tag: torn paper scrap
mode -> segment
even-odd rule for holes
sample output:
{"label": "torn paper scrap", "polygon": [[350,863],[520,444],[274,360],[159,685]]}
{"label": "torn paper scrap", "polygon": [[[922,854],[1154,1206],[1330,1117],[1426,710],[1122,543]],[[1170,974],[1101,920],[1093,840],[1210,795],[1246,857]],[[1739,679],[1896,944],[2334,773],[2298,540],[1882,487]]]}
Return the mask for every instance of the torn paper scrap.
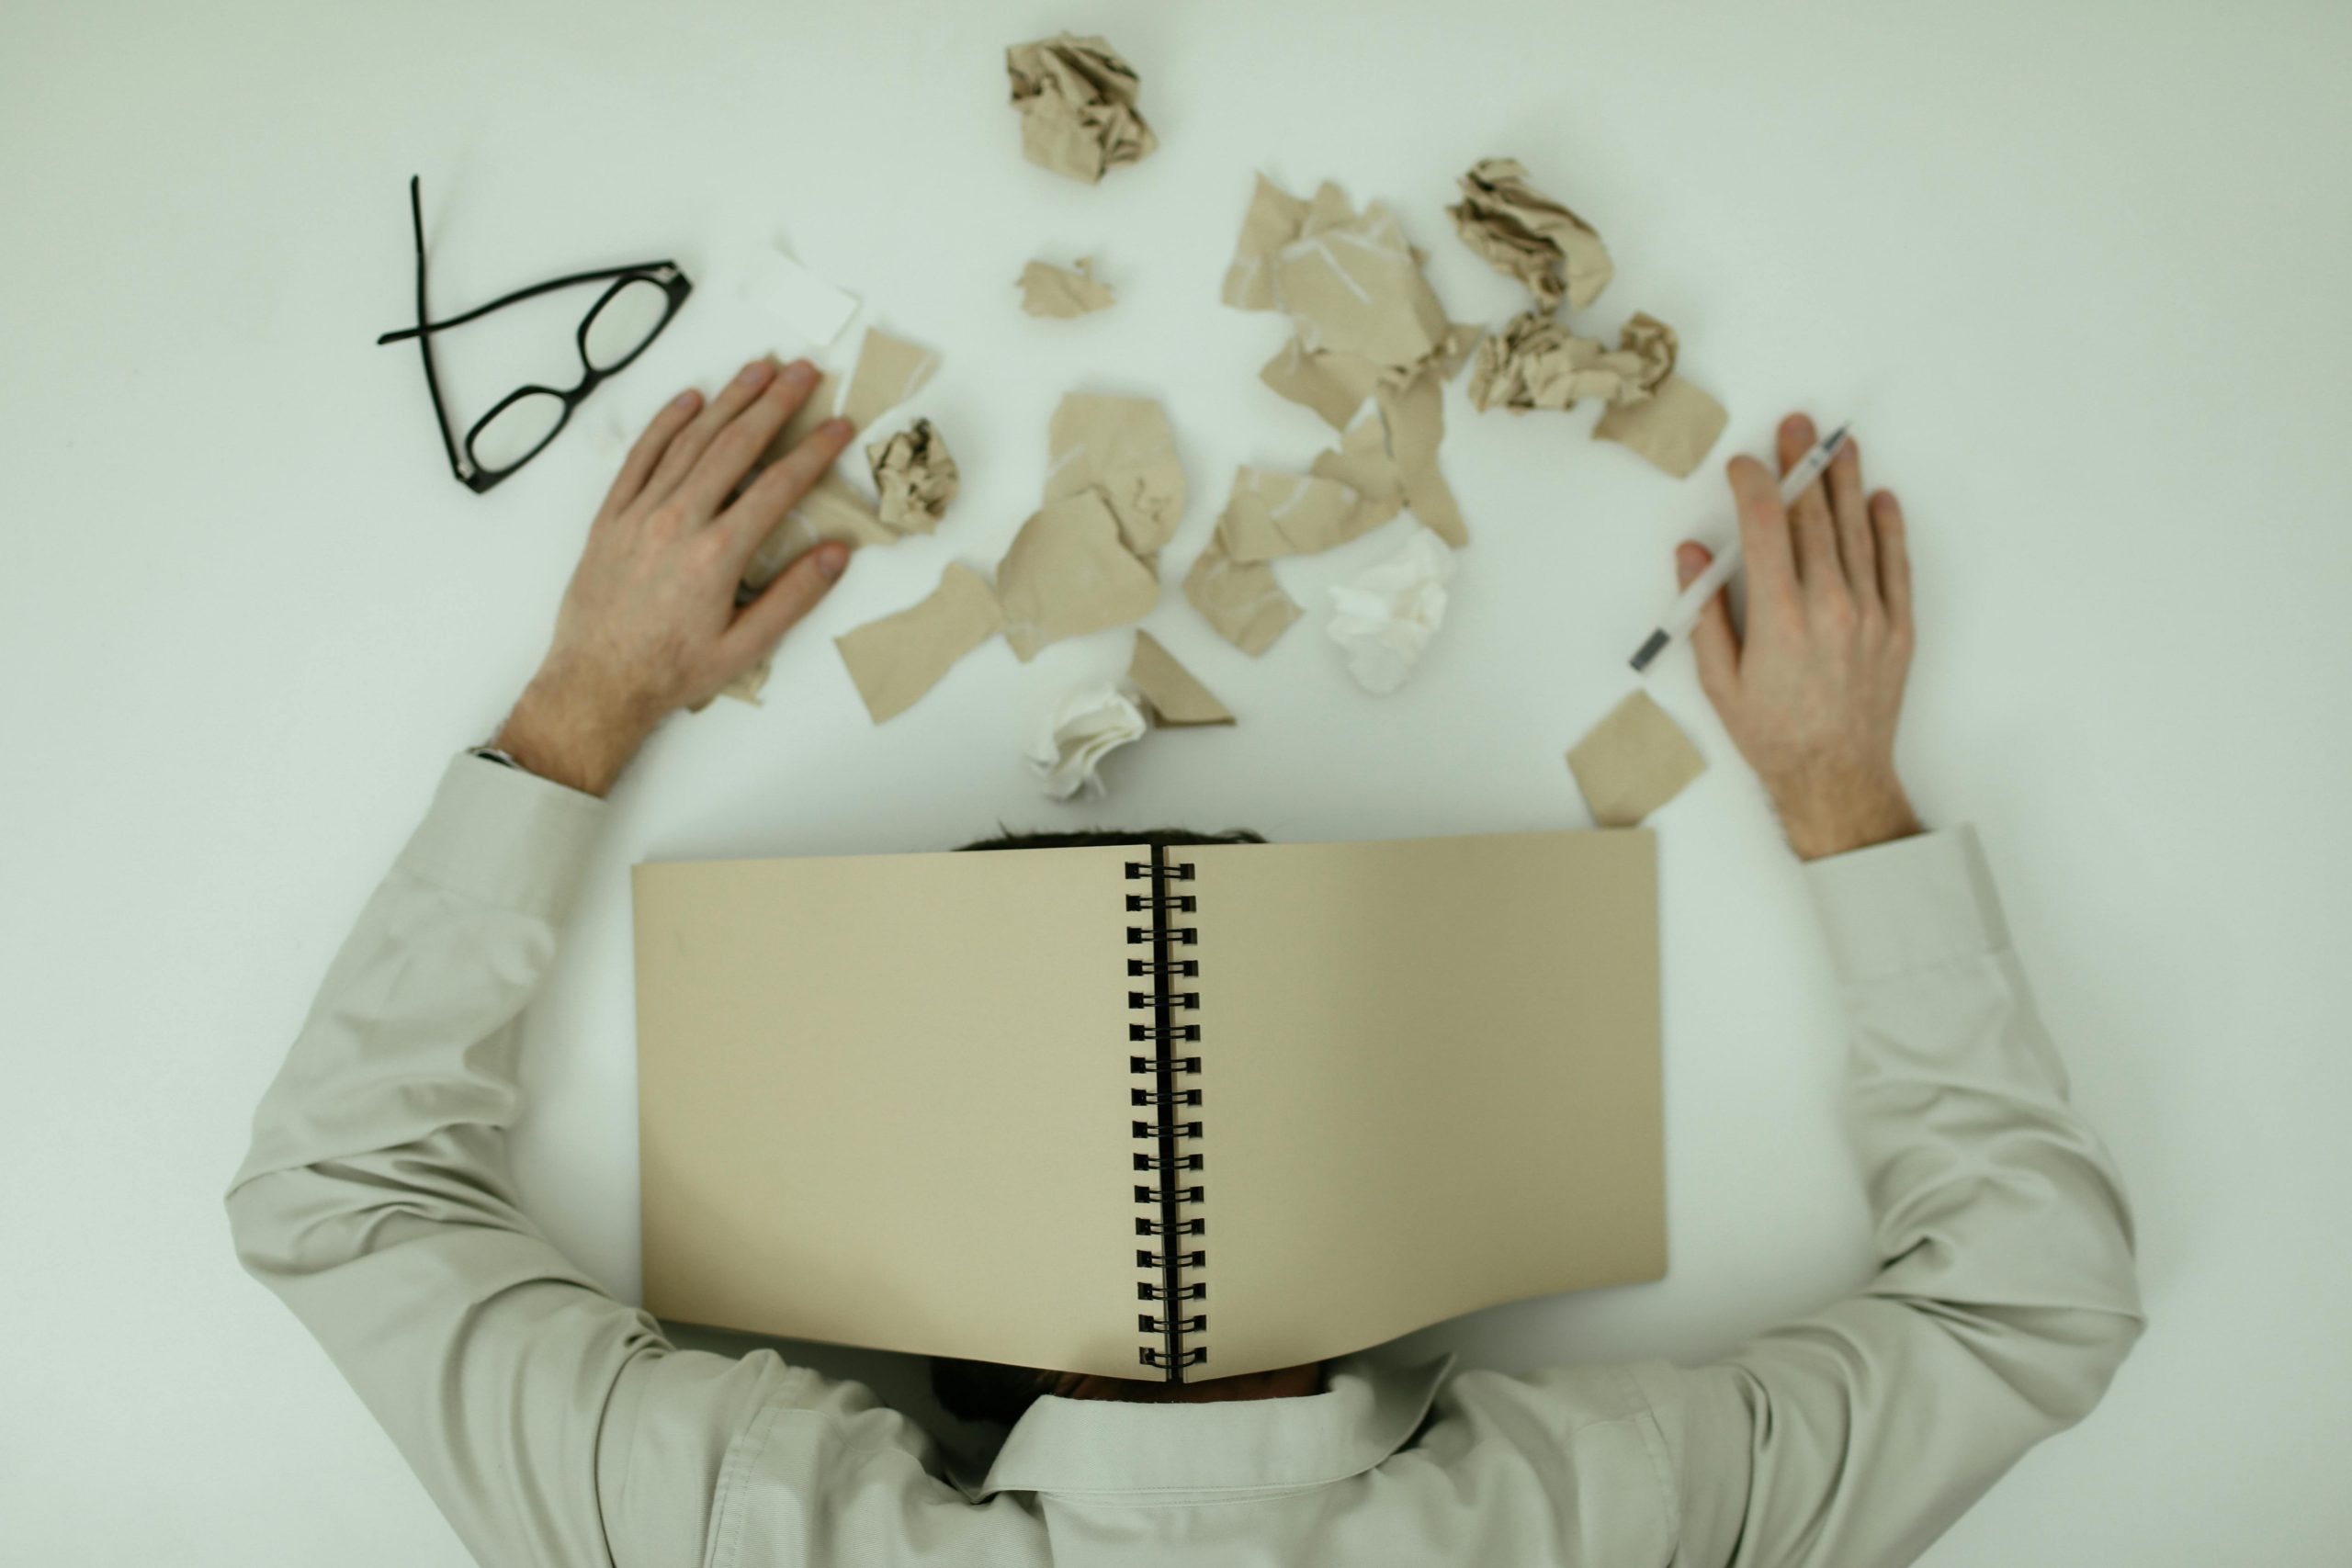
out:
{"label": "torn paper scrap", "polygon": [[1357,491],[1359,510],[1354,527],[1358,534],[1371,531],[1394,518],[1404,505],[1402,478],[1388,449],[1385,421],[1376,407],[1364,410],[1345,430],[1339,448],[1317,455],[1310,468],[1314,476],[1333,479]]}
{"label": "torn paper scrap", "polygon": [[1727,422],[1726,411],[1712,396],[1678,375],[1668,375],[1650,398],[1637,403],[1607,409],[1593,428],[1592,438],[1620,443],[1671,476],[1682,478],[1692,472],[1719,438]]}
{"label": "torn paper scrap", "polygon": [[938,587],[926,598],[908,608],[863,625],[836,638],[836,645],[873,722],[881,724],[913,705],[961,658],[1002,629],[998,596],[978,574],[958,561],[945,567]]}
{"label": "torn paper scrap", "polygon": [[1032,164],[1090,184],[1098,182],[1108,169],[1138,162],[1157,148],[1156,139],[1136,105],[1140,84],[1134,69],[1100,37],[1063,35],[1007,48],[1006,61],[1011,85],[1011,103],[1022,113],[1023,154]]}
{"label": "torn paper scrap", "polygon": [[1158,575],[1123,543],[1119,525],[1102,491],[1091,490],[1051,502],[1025,521],[998,567],[997,581],[1006,638],[1023,663],[1054,641],[1132,623],[1149,612],[1159,596]]}
{"label": "torn paper scrap", "polygon": [[878,497],[877,513],[880,524],[902,533],[932,533],[959,489],[959,469],[935,428],[928,419],[917,419],[912,425],[884,442],[865,448]]}
{"label": "torn paper scrap", "polygon": [[830,346],[856,308],[857,299],[817,276],[773,246],[756,251],[741,288],[741,295],[785,322],[797,334],[817,347]]}
{"label": "torn paper scrap", "polygon": [[1333,181],[1323,181],[1306,206],[1298,238],[1310,237],[1355,220],[1358,215],[1342,188]]}
{"label": "torn paper scrap", "polygon": [[1591,304],[1613,276],[1613,266],[1600,236],[1576,214],[1527,184],[1525,169],[1514,159],[1490,158],[1481,161],[1459,179],[1464,200],[1448,209],[1464,243],[1502,275],[1516,278],[1531,289],[1543,314],[1552,314],[1565,297],[1571,308],[1580,310]]}
{"label": "torn paper scrap", "polygon": [[1349,583],[1329,588],[1333,610],[1326,633],[1348,656],[1348,669],[1361,686],[1375,694],[1392,693],[1403,684],[1442,622],[1448,601],[1446,587],[1455,570],[1452,551],[1432,531],[1418,527],[1400,553],[1366,571]]}
{"label": "torn paper scrap", "polygon": [[1066,319],[1081,316],[1106,309],[1114,302],[1114,291],[1093,276],[1091,257],[1080,257],[1073,270],[1034,260],[1025,265],[1017,284],[1023,292],[1022,310],[1030,316]]}
{"label": "torn paper scrap", "polygon": [[1245,465],[1237,468],[1228,502],[1216,525],[1216,536],[1227,557],[1238,562],[1266,560],[1280,557],[1320,553],[1363,533],[1358,491],[1332,479],[1279,473]]}
{"label": "torn paper scrap", "polygon": [[1149,634],[1138,628],[1125,686],[1133,694],[1152,724],[1162,728],[1234,725],[1234,716]]}
{"label": "torn paper scrap", "polygon": [[1453,328],[1420,271],[1396,216],[1375,201],[1360,216],[1317,231],[1310,228],[1276,255],[1274,264],[1276,294],[1282,309],[1295,319],[1307,351],[1356,354],[1383,367],[1413,367],[1444,349]]}
{"label": "torn paper scrap", "polygon": [[1452,491],[1437,464],[1438,448],[1443,434],[1442,385],[1434,374],[1423,374],[1400,386],[1385,384],[1375,389],[1375,400],[1386,426],[1388,448],[1397,467],[1406,502],[1417,519],[1455,549],[1467,546],[1467,528]]}
{"label": "torn paper scrap", "polygon": [[1705,761],[1695,747],[1645,690],[1636,689],[1619,704],[1566,753],[1566,761],[1598,826],[1632,828],[1673,797],[1705,770]]}
{"label": "torn paper scrap", "polygon": [[842,400],[841,415],[859,431],[925,386],[939,365],[937,355],[869,327],[863,340],[860,355]]}
{"label": "torn paper scrap", "polygon": [[1440,378],[1449,380],[1470,357],[1484,337],[1485,328],[1479,323],[1457,322],[1453,324],[1446,342],[1433,362]]}
{"label": "torn paper scrap", "polygon": [[1194,561],[1183,582],[1183,593],[1218,634],[1244,652],[1255,656],[1262,654],[1303,612],[1283,589],[1266,562],[1234,562],[1215,536]]}
{"label": "torn paper scrap", "polygon": [[1466,391],[1474,406],[1483,411],[1498,405],[1518,413],[1535,409],[1566,410],[1583,398],[1598,398],[1621,407],[1646,400],[1673,369],[1678,339],[1670,327],[1645,314],[1636,314],[1622,332],[1619,349],[1608,350],[1597,340],[1577,336],[1555,319],[1532,312],[1519,315],[1479,344]]}
{"label": "torn paper scrap", "polygon": [[1108,753],[1142,737],[1149,726],[1137,704],[1112,684],[1099,683],[1075,690],[1056,705],[1027,757],[1049,797],[1066,800],[1079,795],[1099,795],[1104,791],[1097,771]]}
{"label": "torn paper scrap", "polygon": [[1309,352],[1295,335],[1261,369],[1260,379],[1279,395],[1311,410],[1335,429],[1345,431],[1355,413],[1383,377],[1382,367],[1359,355],[1331,352]]}
{"label": "torn paper scrap", "polygon": [[1308,210],[1306,203],[1287,194],[1260,173],[1221,290],[1223,304],[1246,310],[1274,310],[1279,303],[1273,286],[1272,259],[1282,248],[1298,236]]}
{"label": "torn paper scrap", "polygon": [[1048,469],[1043,499],[1049,503],[1091,490],[1100,491],[1111,508],[1126,548],[1148,562],[1170,538],[1180,524],[1188,494],[1168,419],[1159,403],[1149,399],[1070,392],[1061,400],[1049,425]]}

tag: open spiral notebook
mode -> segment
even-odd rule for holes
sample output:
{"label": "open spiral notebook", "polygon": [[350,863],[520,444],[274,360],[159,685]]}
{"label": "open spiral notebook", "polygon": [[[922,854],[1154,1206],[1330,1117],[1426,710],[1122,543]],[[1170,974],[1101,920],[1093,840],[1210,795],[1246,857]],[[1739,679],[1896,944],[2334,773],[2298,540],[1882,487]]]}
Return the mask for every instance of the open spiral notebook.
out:
{"label": "open spiral notebook", "polygon": [[1665,1266],[1655,837],[1645,830],[1566,830],[1340,843],[1089,848],[639,864],[634,872],[645,1307],[659,1317],[757,1333],[1135,1378],[1197,1381],[1344,1355],[1480,1306],[1662,1276]]}

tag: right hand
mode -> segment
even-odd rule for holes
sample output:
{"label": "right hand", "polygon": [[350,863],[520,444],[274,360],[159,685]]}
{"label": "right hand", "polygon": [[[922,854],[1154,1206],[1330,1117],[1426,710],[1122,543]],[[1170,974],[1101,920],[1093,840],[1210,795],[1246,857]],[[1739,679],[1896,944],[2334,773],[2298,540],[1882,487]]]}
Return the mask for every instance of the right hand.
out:
{"label": "right hand", "polygon": [[[1731,459],[1726,471],[1737,507],[1749,599],[1744,637],[1733,628],[1724,593],[1709,601],[1690,636],[1702,683],[1735,743],[1763,782],[1795,853],[1810,861],[1923,831],[1894,770],[1894,739],[1913,645],[1911,587],[1901,509],[1891,491],[1863,492],[1857,444],[1849,436],[1827,469],[1784,513],[1776,478],[1745,454]],[[1785,475],[1818,438],[1812,422],[1800,412],[1782,422],[1778,433],[1779,469]],[[1704,547],[1686,540],[1676,552],[1679,580],[1688,585],[1712,558]]]}

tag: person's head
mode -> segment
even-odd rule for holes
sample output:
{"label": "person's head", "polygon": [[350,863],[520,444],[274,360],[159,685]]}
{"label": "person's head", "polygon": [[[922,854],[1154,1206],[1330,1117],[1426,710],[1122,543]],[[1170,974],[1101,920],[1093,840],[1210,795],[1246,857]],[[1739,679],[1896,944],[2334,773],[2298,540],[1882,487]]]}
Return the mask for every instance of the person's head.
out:
{"label": "person's head", "polygon": [[[931,1359],[931,1381],[934,1395],[947,1412],[964,1420],[1013,1425],[1040,1394],[1144,1399],[1166,1398],[1166,1382],[1137,1380],[1130,1390],[1118,1381],[1048,1370],[933,1356]],[[961,846],[966,851],[995,851],[1149,844],[1162,846],[1264,843],[1263,836],[1249,830],[1206,833],[1173,829],[1141,831],[1008,832]]]}

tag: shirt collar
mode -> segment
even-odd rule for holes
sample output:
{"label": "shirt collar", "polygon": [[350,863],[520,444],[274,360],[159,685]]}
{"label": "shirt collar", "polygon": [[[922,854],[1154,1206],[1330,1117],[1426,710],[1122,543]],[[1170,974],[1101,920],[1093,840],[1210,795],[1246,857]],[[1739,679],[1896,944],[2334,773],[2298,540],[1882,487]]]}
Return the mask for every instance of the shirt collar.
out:
{"label": "shirt collar", "polygon": [[1001,1491],[1152,1495],[1216,1490],[1261,1491],[1334,1482],[1375,1467],[1404,1445],[1418,1428],[1455,1358],[1451,1353],[1418,1366],[1393,1369],[1354,1356],[1329,1363],[1325,1393],[1309,1396],[1166,1404],[1039,1396],[1012,1429],[974,1496],[980,1499]]}

